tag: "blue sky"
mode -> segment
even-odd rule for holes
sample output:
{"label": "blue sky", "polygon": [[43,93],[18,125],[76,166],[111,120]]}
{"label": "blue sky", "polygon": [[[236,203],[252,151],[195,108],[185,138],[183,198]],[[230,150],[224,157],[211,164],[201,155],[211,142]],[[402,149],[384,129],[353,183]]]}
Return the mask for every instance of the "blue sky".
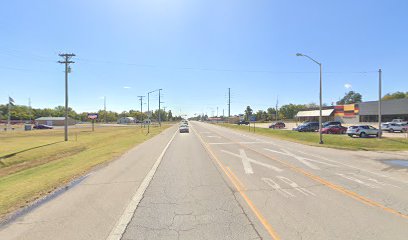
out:
{"label": "blue sky", "polygon": [[[6,103],[8,94],[19,104],[26,105],[30,96],[33,107],[53,107],[64,104],[64,82],[63,65],[57,63],[60,52],[72,52],[76,54],[69,82],[70,106],[79,112],[91,112],[103,108],[103,96],[107,96],[107,110],[121,111],[141,108],[137,96],[158,88],[163,88],[162,102],[176,114],[215,113],[218,106],[220,116],[223,108],[227,114],[227,91],[231,88],[231,114],[241,113],[248,104],[255,110],[274,106],[279,96],[279,104],[318,102],[318,66],[307,59],[294,56],[298,52],[305,53],[323,63],[323,102],[330,104],[338,100],[347,91],[346,84],[363,95],[363,100],[376,100],[378,96],[378,68],[383,70],[383,92],[408,91],[407,67],[408,59],[408,24],[408,1],[331,1],[317,0],[279,1],[175,0],[171,1],[159,0],[115,0],[25,1],[4,1],[0,10],[0,103]],[[158,99],[157,93],[151,97],[151,108],[156,110]]]}

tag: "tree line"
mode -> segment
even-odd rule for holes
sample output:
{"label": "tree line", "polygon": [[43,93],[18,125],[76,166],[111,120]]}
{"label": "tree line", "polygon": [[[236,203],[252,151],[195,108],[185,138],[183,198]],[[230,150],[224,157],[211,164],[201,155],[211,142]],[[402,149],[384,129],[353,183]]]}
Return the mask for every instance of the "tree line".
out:
{"label": "tree line", "polygon": [[[54,108],[29,108],[28,106],[20,105],[16,105],[11,107],[10,115],[12,120],[19,120],[23,121],[34,120],[40,117],[61,117],[65,116],[65,106],[58,106]],[[133,117],[138,120],[147,119],[148,117],[146,112],[141,113],[140,111],[134,110],[124,111],[119,113],[112,111],[98,110],[98,117],[97,122],[116,122],[119,118],[124,117]],[[68,108],[68,116],[73,119],[84,122],[86,121],[90,121],[87,116],[87,112],[78,113],[71,108]],[[181,120],[181,116],[173,116],[171,110],[167,111],[160,109],[160,117],[162,121],[166,121]],[[8,116],[8,104],[0,104],[0,120],[6,120]],[[158,119],[159,113],[159,109],[152,112],[151,119]]]}

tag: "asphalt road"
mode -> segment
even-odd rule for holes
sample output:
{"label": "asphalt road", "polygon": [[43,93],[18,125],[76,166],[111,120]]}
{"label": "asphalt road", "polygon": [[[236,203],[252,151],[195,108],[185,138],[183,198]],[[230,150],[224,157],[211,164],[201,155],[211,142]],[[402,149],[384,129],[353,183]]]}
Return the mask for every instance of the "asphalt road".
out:
{"label": "asphalt road", "polygon": [[387,164],[386,160],[408,159],[408,153],[391,153],[348,151],[314,147],[278,140],[198,122],[192,122],[190,134],[179,134],[174,127],[130,151],[126,155],[106,166],[95,171],[81,182],[64,193],[30,211],[0,229],[0,239],[296,239],[408,239],[408,179],[407,168]]}

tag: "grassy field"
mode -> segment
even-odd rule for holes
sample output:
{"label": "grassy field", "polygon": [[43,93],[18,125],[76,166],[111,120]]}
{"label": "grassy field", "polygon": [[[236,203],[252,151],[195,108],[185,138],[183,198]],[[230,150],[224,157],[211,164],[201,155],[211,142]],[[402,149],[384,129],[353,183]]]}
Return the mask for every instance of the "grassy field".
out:
{"label": "grassy field", "polygon": [[97,165],[114,159],[132,147],[158,134],[169,126],[151,128],[150,134],[146,136],[147,130],[136,127],[109,127],[97,128],[94,133],[88,128],[71,129],[68,143],[63,141],[63,130],[43,130],[24,132],[0,133],[0,217],[16,209],[24,206],[36,199],[41,197],[77,177],[84,174]]}
{"label": "grassy field", "polygon": [[[324,134],[324,145],[318,144],[319,140],[319,133],[302,132],[283,130],[276,130],[265,128],[256,128],[256,133],[262,135],[281,139],[315,146],[336,148],[340,149],[359,150],[389,151],[408,151],[408,139],[398,138],[384,138],[380,139],[374,138],[351,138],[345,135]],[[219,124],[222,126],[243,131],[248,131],[248,126],[241,126],[230,124]],[[252,132],[253,130],[252,126],[251,128]]]}

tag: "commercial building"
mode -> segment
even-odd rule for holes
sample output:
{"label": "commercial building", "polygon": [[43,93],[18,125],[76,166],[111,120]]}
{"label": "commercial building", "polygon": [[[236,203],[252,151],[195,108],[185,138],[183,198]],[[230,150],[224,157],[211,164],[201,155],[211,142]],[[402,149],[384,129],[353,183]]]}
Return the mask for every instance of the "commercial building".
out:
{"label": "commercial building", "polygon": [[[362,122],[378,122],[378,101],[369,101],[367,102],[362,102],[357,104],[337,105],[339,106],[326,107],[326,109],[322,110],[322,114],[323,122],[328,121],[339,121],[345,124],[356,124]],[[382,101],[381,106],[381,110],[382,122],[388,122],[394,119],[402,119],[408,122],[408,99],[395,99],[393,100],[388,100]],[[308,110],[306,111],[299,111],[296,116],[297,120],[302,122],[307,121],[319,121],[319,110]]]}
{"label": "commercial building", "polygon": [[[398,99],[382,101],[381,106],[381,114],[382,122],[388,122],[394,119],[402,119],[408,122],[408,98]],[[359,118],[360,122],[378,122],[378,101],[371,101],[369,102],[363,102],[359,104],[360,108]]]}
{"label": "commercial building", "polygon": [[[43,124],[51,126],[64,126],[65,122],[65,117],[41,117],[36,119],[35,118],[35,123],[38,124]],[[68,125],[75,125],[76,121],[73,119],[68,117]]]}
{"label": "commercial building", "polygon": [[130,124],[135,123],[137,122],[135,118],[131,117],[122,117],[118,119],[117,123],[120,124]]}

